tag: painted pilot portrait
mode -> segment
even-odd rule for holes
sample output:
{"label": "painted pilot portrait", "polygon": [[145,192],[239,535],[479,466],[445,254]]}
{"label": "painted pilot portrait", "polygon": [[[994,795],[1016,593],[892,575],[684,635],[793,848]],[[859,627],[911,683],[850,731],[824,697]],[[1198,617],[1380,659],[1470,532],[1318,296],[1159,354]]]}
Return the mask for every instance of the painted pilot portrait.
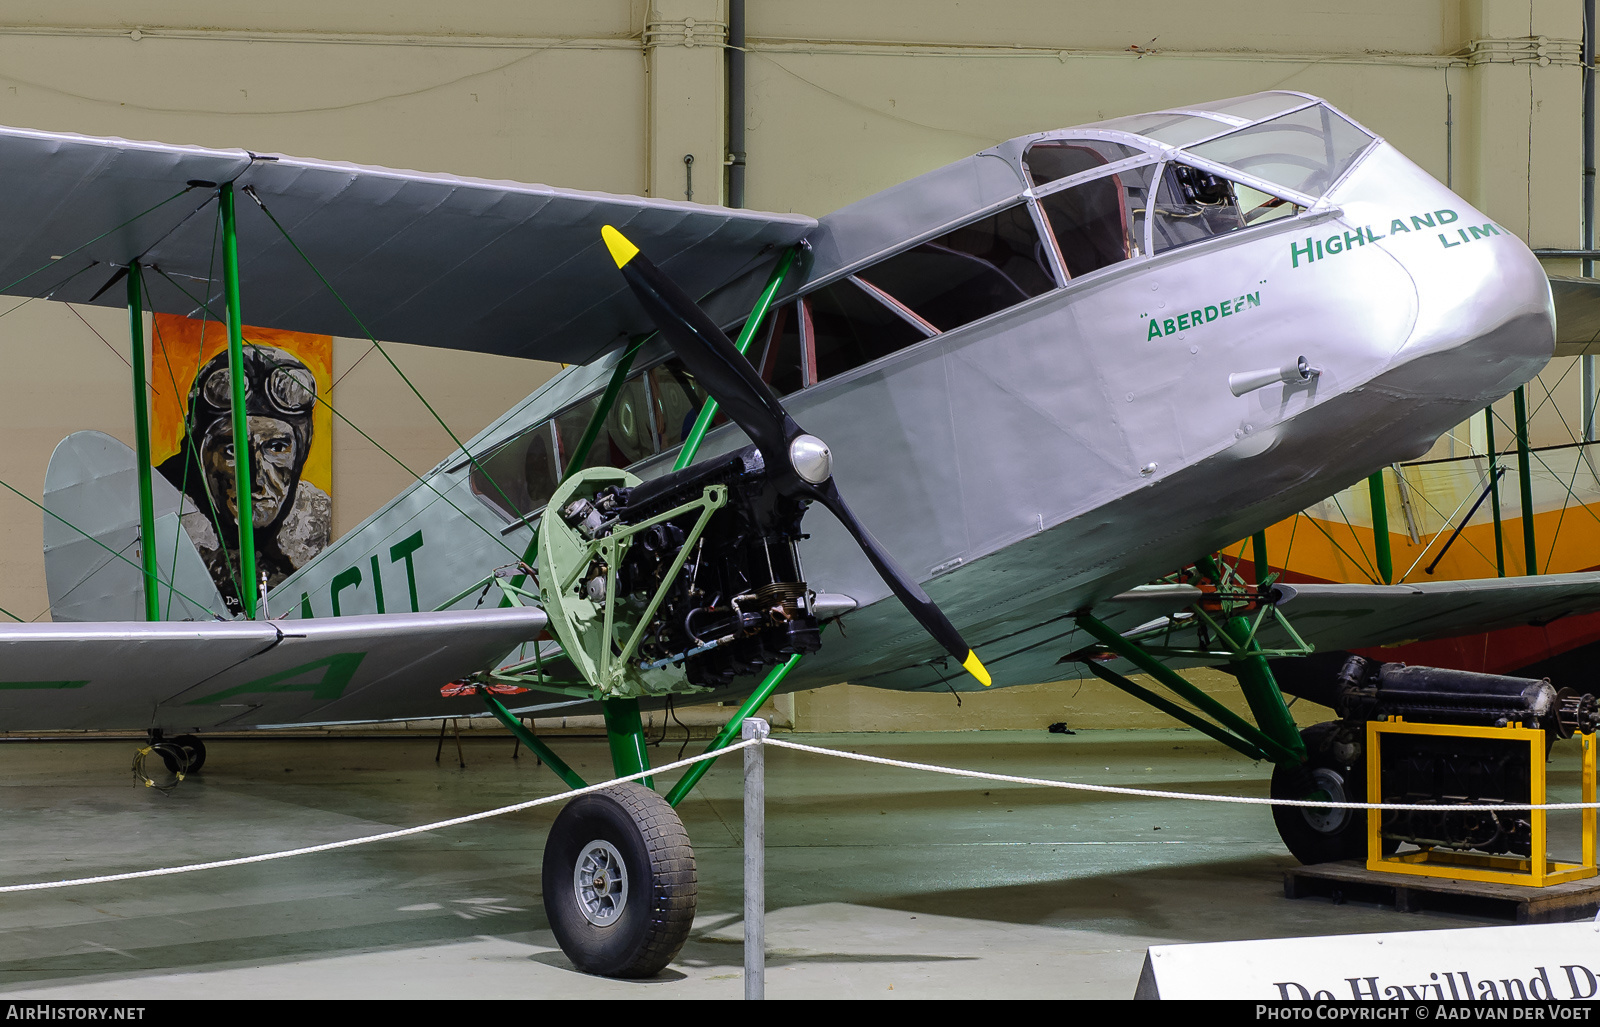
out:
{"label": "painted pilot portrait", "polygon": [[[247,342],[243,354],[243,385],[250,482],[250,507],[258,572],[269,591],[322,550],[330,540],[333,507],[328,492],[306,478],[307,464],[317,446],[318,375],[299,357],[282,347]],[[161,472],[186,497],[180,521],[200,554],[230,611],[240,610],[240,504],[234,468],[239,455],[234,438],[232,412],[233,385],[227,350],[223,348],[200,365],[189,388],[176,452],[158,466]]]}

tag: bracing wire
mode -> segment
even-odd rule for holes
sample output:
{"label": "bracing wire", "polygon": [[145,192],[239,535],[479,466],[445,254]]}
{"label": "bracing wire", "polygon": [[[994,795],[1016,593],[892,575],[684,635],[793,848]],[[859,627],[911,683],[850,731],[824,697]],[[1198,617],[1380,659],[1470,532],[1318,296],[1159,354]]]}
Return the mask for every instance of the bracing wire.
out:
{"label": "bracing wire", "polygon": [[303,250],[251,187],[246,186],[243,191],[252,199],[282,235],[286,241],[332,296],[349,315],[371,343],[467,458],[476,472],[489,482],[507,503],[510,509],[516,509],[517,505],[455,433],[393,359],[356,312]]}

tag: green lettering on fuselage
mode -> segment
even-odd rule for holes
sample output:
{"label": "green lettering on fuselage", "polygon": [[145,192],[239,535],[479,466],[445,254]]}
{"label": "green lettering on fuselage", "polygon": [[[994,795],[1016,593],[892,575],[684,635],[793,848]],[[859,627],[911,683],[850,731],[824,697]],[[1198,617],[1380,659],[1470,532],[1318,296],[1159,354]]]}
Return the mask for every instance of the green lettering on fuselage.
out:
{"label": "green lettering on fuselage", "polygon": [[1183,312],[1176,319],[1141,316],[1148,317],[1146,341],[1173,335],[1178,332],[1201,327],[1218,320],[1261,305],[1261,290],[1205,305],[1201,308]]}

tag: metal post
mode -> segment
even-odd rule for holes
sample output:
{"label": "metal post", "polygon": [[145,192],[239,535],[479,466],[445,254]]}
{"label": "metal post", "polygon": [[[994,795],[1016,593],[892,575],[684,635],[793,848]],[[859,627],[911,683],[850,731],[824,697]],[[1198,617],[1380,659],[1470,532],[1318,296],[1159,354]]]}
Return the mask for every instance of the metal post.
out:
{"label": "metal post", "polygon": [[1519,487],[1522,517],[1525,558],[1525,575],[1537,575],[1536,552],[1534,530],[1534,516],[1531,487],[1531,464],[1526,406],[1525,387],[1519,386],[1514,395],[1517,442],[1519,461]]}
{"label": "metal post", "polygon": [[[764,1000],[765,954],[764,918],[765,914],[764,869],[765,826],[764,821],[764,745],[752,745],[744,750],[744,976],[746,1000]],[[767,722],[758,718],[747,718],[742,723],[742,739],[766,739],[771,732]]]}
{"label": "metal post", "polygon": [[1392,584],[1392,555],[1388,528],[1386,494],[1381,468],[1370,476],[1368,480],[1374,535],[1374,549],[1377,569],[1383,584]]}
{"label": "metal post", "polygon": [[140,528],[139,534],[145,613],[147,621],[161,620],[158,587],[157,558],[155,542],[147,385],[145,375],[145,347],[142,302],[142,278],[140,266],[135,262],[128,267],[127,290],[132,356],[136,450]]}
{"label": "metal post", "polygon": [[247,618],[255,619],[258,586],[255,555],[251,474],[251,458],[244,388],[245,384],[235,206],[232,182],[221,186],[219,197],[223,234],[224,279],[229,346],[235,481],[238,513],[241,600]]}
{"label": "metal post", "polygon": [[1485,437],[1488,456],[1489,486],[1493,519],[1497,577],[1506,577],[1505,570],[1503,530],[1499,490],[1498,457],[1494,437],[1494,415],[1492,406],[1484,410],[1486,433]]}

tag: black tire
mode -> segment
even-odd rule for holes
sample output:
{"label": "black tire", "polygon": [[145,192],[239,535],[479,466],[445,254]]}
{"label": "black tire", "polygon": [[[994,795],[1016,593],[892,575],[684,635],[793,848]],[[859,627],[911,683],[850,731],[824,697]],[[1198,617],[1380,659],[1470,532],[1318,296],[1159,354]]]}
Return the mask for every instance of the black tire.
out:
{"label": "black tire", "polygon": [[172,744],[178,745],[187,751],[189,760],[185,774],[194,774],[199,772],[205,763],[206,759],[206,748],[202,740],[193,735],[186,734],[171,739]]}
{"label": "black tire", "polygon": [[[1304,799],[1310,791],[1321,788],[1335,801],[1363,802],[1366,798],[1365,765],[1359,740],[1351,746],[1351,731],[1337,721],[1313,725],[1300,732],[1309,756],[1301,768],[1276,767],[1271,778],[1271,796],[1280,799]],[[1352,859],[1366,858],[1366,812],[1362,810],[1273,806],[1273,818],[1278,831],[1289,852],[1305,865]]]}
{"label": "black tire", "polygon": [[[635,782],[572,799],[562,810],[552,826],[544,851],[542,874],[544,908],[560,948],[580,971],[608,977],[638,978],[656,975],[678,954],[688,936],[696,910],[697,874],[693,852],[680,818],[662,797]],[[605,884],[580,899],[577,875],[580,859]],[[627,888],[618,901],[612,864],[619,856]],[[585,908],[601,922],[592,921]]]}

